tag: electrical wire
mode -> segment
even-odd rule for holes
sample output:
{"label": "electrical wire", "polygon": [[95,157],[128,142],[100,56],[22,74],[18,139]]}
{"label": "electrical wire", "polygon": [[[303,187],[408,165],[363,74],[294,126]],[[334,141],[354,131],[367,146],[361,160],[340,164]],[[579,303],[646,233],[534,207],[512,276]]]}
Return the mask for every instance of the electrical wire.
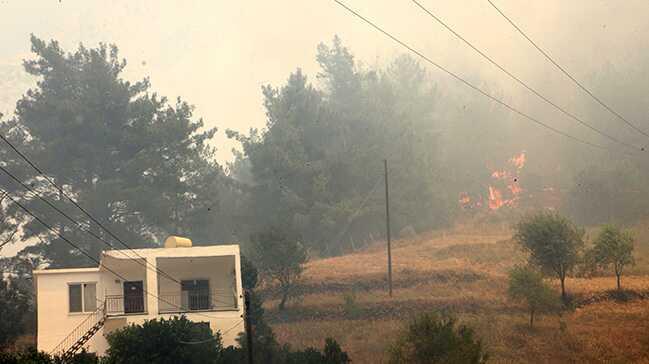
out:
{"label": "electrical wire", "polygon": [[[132,248],[118,237],[110,230],[106,227],[97,219],[93,216],[74,199],[67,194],[62,187],[58,186],[51,178],[44,173],[42,169],[33,162],[2,134],[0,134],[0,139],[6,143],[17,154],[53,186],[75,206],[87,216],[92,221],[96,224],[109,235],[123,246],[134,253],[138,258],[144,259]],[[179,282],[178,280],[165,273],[163,273],[175,282]],[[150,264],[146,261],[145,259],[145,264]],[[163,272],[157,268],[156,268],[158,271]]]}
{"label": "electrical wire", "polygon": [[[557,62],[544,50],[535,42],[510,18],[490,0],[487,0],[491,6],[531,44],[535,48],[551,63],[583,91],[587,94],[608,111],[633,129],[648,138],[649,134],[638,127],[608,105],[580,82],[563,67]],[[644,151],[644,147],[640,149]]]}
{"label": "electrical wire", "polygon": [[532,122],[557,134],[577,142],[591,147],[608,151],[612,153],[618,153],[626,155],[633,155],[625,151],[620,151],[587,141],[571,135],[549,125],[540,120],[521,111],[502,100],[486,92],[463,78],[437,63],[422,53],[418,51],[387,31],[338,0],[333,1],[352,14],[375,29],[406,49],[415,54],[424,60],[457,80],[463,84],[504,107]]}
{"label": "electrical wire", "polygon": [[411,0],[414,4],[449,31],[455,36],[492,64],[519,84],[550,105],[565,115],[576,121],[583,126],[584,126],[610,140],[624,146],[639,151],[643,149],[625,142],[593,126],[577,116],[558,105],[543,95],[506,69],[466,39],[445,22],[416,0]]}
{"label": "electrical wire", "polygon": [[[21,209],[54,234],[81,253],[83,255],[92,261],[98,264],[99,267],[102,267],[116,277],[124,281],[129,281],[125,277],[104,265],[102,266],[100,261],[84,250],[78,245],[74,243],[44,221],[30,210],[15,199],[4,189],[0,188],[0,191],[6,194],[9,199]],[[167,304],[182,311],[182,307],[181,307],[163,299],[157,295],[154,294],[143,288],[143,293],[148,295],[159,301]],[[219,317],[217,316],[207,315],[200,312],[190,312],[193,314],[209,318],[229,318],[224,316]]]}

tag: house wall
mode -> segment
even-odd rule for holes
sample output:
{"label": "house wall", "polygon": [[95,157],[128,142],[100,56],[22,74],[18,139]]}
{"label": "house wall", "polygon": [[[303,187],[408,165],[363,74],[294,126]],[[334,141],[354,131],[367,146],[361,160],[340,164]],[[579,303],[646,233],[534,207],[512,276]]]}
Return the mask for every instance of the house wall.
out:
{"label": "house wall", "polygon": [[[50,352],[90,314],[88,313],[69,313],[68,283],[97,283],[97,291],[98,297],[102,290],[99,270],[94,271],[70,272],[69,269],[59,273],[34,274],[37,290],[37,346],[38,350]],[[87,343],[87,347],[90,352],[105,352],[108,343],[102,335],[96,335]]]}

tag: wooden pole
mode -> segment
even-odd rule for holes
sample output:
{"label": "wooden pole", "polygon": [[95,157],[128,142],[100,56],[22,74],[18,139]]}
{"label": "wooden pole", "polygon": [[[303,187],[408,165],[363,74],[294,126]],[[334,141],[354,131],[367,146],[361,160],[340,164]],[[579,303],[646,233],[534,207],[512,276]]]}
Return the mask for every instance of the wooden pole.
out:
{"label": "wooden pole", "polygon": [[245,310],[244,314],[245,320],[245,325],[247,344],[248,364],[254,364],[253,349],[253,343],[252,330],[249,313],[250,311],[250,296],[249,291],[246,290],[244,294]]}
{"label": "wooden pole", "polygon": [[388,278],[389,296],[392,297],[392,268],[391,245],[390,217],[389,202],[389,192],[388,175],[388,171],[387,158],[384,161],[385,185],[385,195],[386,217],[386,238],[387,242],[388,264]]}

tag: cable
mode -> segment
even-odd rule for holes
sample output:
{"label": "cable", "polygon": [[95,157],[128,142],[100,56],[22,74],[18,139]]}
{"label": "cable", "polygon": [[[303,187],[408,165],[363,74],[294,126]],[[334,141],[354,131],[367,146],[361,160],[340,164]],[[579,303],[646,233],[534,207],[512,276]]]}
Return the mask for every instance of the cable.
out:
{"label": "cable", "polygon": [[[0,170],[24,188],[47,204],[50,207],[76,225],[76,228],[88,234],[112,248],[115,249],[115,246],[90,230],[84,228],[82,224],[71,217],[66,213],[57,207],[39,193],[19,179],[5,168],[0,165]],[[146,259],[133,250],[130,250],[135,253],[137,257],[144,260],[143,262],[128,255],[122,250],[117,250],[120,252],[127,258],[135,260],[139,264],[150,270],[151,269],[147,263]],[[181,284],[180,281],[162,271],[155,267],[157,273],[163,275],[176,283]]]}
{"label": "cable", "polygon": [[[181,341],[179,339],[178,343],[182,344],[191,345],[198,345],[206,343],[211,342],[217,339],[217,336],[212,338],[200,341],[191,341],[193,342]],[[244,322],[244,320],[240,320],[234,325],[228,329],[222,332],[219,331],[221,336],[225,335],[226,334],[231,331]]]}
{"label": "cable", "polygon": [[484,58],[514,80],[541,99],[555,108],[565,115],[576,121],[582,125],[617,143],[635,150],[642,150],[641,148],[622,141],[606,133],[591,125],[575,115],[566,110],[538,92],[538,91],[527,84],[507,70],[482,51],[476,47],[457,32],[441,19],[416,0],[410,0],[417,6],[467,45]]}
{"label": "cable", "polygon": [[[11,201],[37,221],[68,244],[92,261],[96,263],[101,267],[101,262],[82,249],[44,221],[15,199],[9,195],[7,191],[1,188],[0,191],[4,192]],[[152,297],[175,308],[182,310],[182,307],[176,305],[163,299],[160,297],[144,289],[143,292]],[[110,272],[118,278],[124,281],[128,281],[129,280],[110,268],[104,265],[103,268]],[[216,316],[205,315],[199,312],[192,312],[190,313],[210,318],[220,318]],[[223,319],[228,317],[219,317]]]}
{"label": "cable", "polygon": [[617,151],[573,136],[551,126],[519,110],[476,86],[449,70],[435,62],[423,54],[383,29],[357,12],[347,6],[339,0],[332,0],[336,3],[369,25],[411,52],[415,54],[427,62],[459,81],[468,87],[517,114],[555,133],[577,142],[599,149],[606,150],[613,153],[619,153],[627,155],[632,155],[626,152]]}
{"label": "cable", "polygon": [[[604,108],[638,132],[649,138],[649,134],[644,131],[629,121],[605,103],[568,72],[560,65],[545,51],[539,46],[516,24],[490,0],[487,0],[492,7],[505,19],[533,46],[551,63],[557,68],[574,83]],[[644,151],[644,147],[640,149]]]}
{"label": "cable", "polygon": [[[145,264],[151,265],[132,248],[118,237],[101,223],[64,191],[62,187],[59,186],[48,176],[33,162],[7,139],[5,136],[0,133],[0,138],[24,160],[53,186],[74,205],[103,230],[122,245],[133,252],[138,257],[145,260]],[[156,268],[157,271],[163,273],[163,275],[180,284],[178,280],[172,277],[158,268]],[[21,184],[25,185],[21,181]],[[109,244],[109,246],[113,246]]]}

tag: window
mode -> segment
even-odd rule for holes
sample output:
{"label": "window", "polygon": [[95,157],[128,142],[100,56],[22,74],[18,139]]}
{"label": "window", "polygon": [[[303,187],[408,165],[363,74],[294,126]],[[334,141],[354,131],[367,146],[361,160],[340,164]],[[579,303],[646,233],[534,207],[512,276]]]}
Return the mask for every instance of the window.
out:
{"label": "window", "polygon": [[69,285],[69,313],[92,312],[97,309],[96,288],[96,283],[77,283]]}

